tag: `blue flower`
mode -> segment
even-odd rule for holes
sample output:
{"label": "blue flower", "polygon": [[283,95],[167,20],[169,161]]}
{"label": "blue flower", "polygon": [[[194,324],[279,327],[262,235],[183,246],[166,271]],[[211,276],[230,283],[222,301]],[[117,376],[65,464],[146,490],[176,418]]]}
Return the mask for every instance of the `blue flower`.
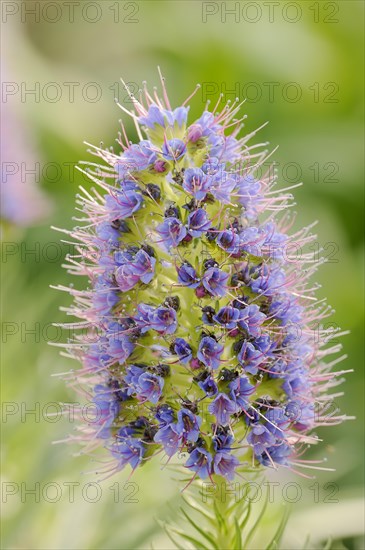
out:
{"label": "blue flower", "polygon": [[196,288],[200,284],[200,280],[194,268],[188,262],[184,262],[180,267],[177,267],[178,277],[178,282],[185,286],[192,288]]}
{"label": "blue flower", "polygon": [[231,451],[231,446],[234,440],[230,428],[227,426],[217,425],[213,425],[214,435],[212,439],[214,449],[217,451],[227,451],[225,452]]}
{"label": "blue flower", "polygon": [[175,343],[174,341],[173,347],[175,354],[178,355],[180,363],[185,364],[189,362],[191,360],[192,356],[192,350],[190,345],[182,338],[176,338]]}
{"label": "blue flower", "polygon": [[152,104],[149,108],[147,114],[138,118],[139,123],[146,126],[151,129],[154,129],[155,126],[159,126],[165,128],[169,126],[173,126],[175,122],[177,123],[180,128],[186,123],[189,109],[188,107],[177,107],[174,111],[163,109],[156,105]]}
{"label": "blue flower", "polygon": [[162,152],[163,156],[166,160],[175,161],[179,160],[185,154],[186,150],[186,146],[184,142],[179,139],[175,138],[168,141],[165,141],[162,147]]}
{"label": "blue flower", "polygon": [[258,366],[264,362],[265,358],[264,354],[260,351],[255,348],[251,342],[245,341],[242,346],[237,356],[238,361],[242,364],[247,372],[251,374],[257,374]]}
{"label": "blue flower", "polygon": [[206,270],[202,278],[202,283],[204,287],[210,295],[215,296],[219,296],[221,297],[225,295],[227,291],[227,283],[229,278],[229,274],[224,272],[218,268],[213,267]]}
{"label": "blue flower", "polygon": [[293,453],[292,449],[287,443],[283,442],[274,446],[265,448],[265,449],[262,453],[257,447],[257,451],[255,448],[255,454],[260,463],[267,467],[272,467],[272,462],[278,464],[288,466],[288,459]]}
{"label": "blue flower", "polygon": [[105,198],[109,213],[108,215],[110,222],[118,218],[124,219],[131,216],[140,209],[142,205],[143,199],[140,193],[133,191],[129,191],[128,193],[116,192],[112,195],[109,195]]}
{"label": "blue flower", "polygon": [[182,437],[184,441],[196,442],[200,434],[200,428],[202,421],[202,419],[194,414],[188,409],[184,408],[179,410],[177,415],[178,419],[176,426],[177,431]]}
{"label": "blue flower", "polygon": [[156,161],[157,157],[155,149],[149,140],[143,140],[138,144],[131,144],[123,154],[120,159],[118,159],[114,165],[114,168],[118,175],[119,180],[123,180],[132,173],[147,169],[150,166]]}
{"label": "blue flower", "polygon": [[154,441],[162,445],[166,454],[171,457],[178,451],[179,446],[181,442],[181,436],[175,424],[171,423],[159,429],[156,433],[154,437]]}
{"label": "blue flower", "polygon": [[107,342],[106,351],[113,359],[117,361],[121,364],[125,363],[134,350],[135,345],[130,341],[128,337],[120,333],[120,331],[115,332],[107,332]]}
{"label": "blue flower", "polygon": [[93,398],[93,402],[96,408],[95,420],[91,423],[101,427],[97,429],[96,437],[103,439],[109,438],[111,434],[110,429],[116,417],[118,416],[120,408],[120,404],[117,391],[113,388],[106,385],[97,384],[94,389],[95,394]]}
{"label": "blue flower", "polygon": [[236,185],[235,179],[229,175],[225,172],[221,173],[214,177],[210,191],[214,198],[224,204],[231,202],[231,195]]}
{"label": "blue flower", "polygon": [[206,479],[211,474],[212,458],[211,454],[207,450],[202,447],[198,447],[192,451],[185,465],[188,468],[192,470],[198,474],[201,479]]}
{"label": "blue flower", "polygon": [[250,383],[246,377],[239,376],[229,384],[230,391],[230,395],[232,398],[242,410],[246,410],[249,404],[248,397],[255,391],[255,387]]}
{"label": "blue flower", "polygon": [[154,404],[156,404],[161,396],[164,384],[163,378],[154,374],[147,372],[143,372],[138,379],[138,383],[136,389],[138,398],[149,401]]}
{"label": "blue flower", "polygon": [[256,424],[252,426],[252,427],[247,437],[247,442],[253,446],[255,454],[261,454],[269,447],[276,443],[276,439],[264,425],[260,424]]}
{"label": "blue flower", "polygon": [[188,168],[184,174],[183,189],[188,193],[192,195],[195,199],[200,200],[204,199],[206,195],[209,191],[212,183],[210,178],[199,168]]}
{"label": "blue flower", "polygon": [[266,319],[266,315],[260,311],[260,307],[255,304],[252,304],[240,310],[238,324],[241,329],[246,330],[249,335],[253,337],[258,337],[261,333],[261,326],[265,319]]}
{"label": "blue flower", "polygon": [[218,392],[218,387],[212,376],[208,375],[205,379],[198,382],[199,387],[209,396],[211,397],[217,394]]}
{"label": "blue flower", "polygon": [[143,443],[139,439],[130,437],[124,437],[112,444],[111,449],[110,448],[112,454],[117,460],[119,469],[123,468],[129,463],[134,471],[138,466],[139,466],[143,459],[146,449]]}
{"label": "blue flower", "polygon": [[176,247],[187,235],[187,230],[180,220],[174,217],[169,217],[164,220],[164,222],[157,226],[156,230],[161,237],[160,243],[168,250],[172,247]]}
{"label": "blue flower", "polygon": [[177,327],[176,311],[170,307],[157,307],[150,316],[149,320],[151,324],[151,328],[158,332],[162,334],[171,334],[175,332]]}
{"label": "blue flower", "polygon": [[216,241],[219,247],[226,251],[227,253],[232,254],[238,254],[240,251],[240,238],[238,234],[234,231],[230,230],[224,230],[218,234]]}
{"label": "blue flower", "polygon": [[215,416],[218,424],[225,426],[229,423],[231,415],[235,414],[238,410],[237,404],[233,401],[224,393],[219,393],[214,400],[208,407],[209,412]]}
{"label": "blue flower", "polygon": [[225,452],[217,452],[215,456],[214,455],[213,468],[214,472],[217,474],[227,478],[231,482],[234,478],[235,474],[235,470],[240,463],[237,457],[229,453]]}
{"label": "blue flower", "polygon": [[198,359],[207,367],[213,370],[218,368],[220,364],[220,358],[224,350],[224,346],[220,344],[213,338],[209,336],[201,338],[197,354]]}
{"label": "blue flower", "polygon": [[171,406],[166,404],[163,404],[157,407],[155,416],[159,423],[160,427],[163,427],[167,425],[172,423],[174,419],[174,411]]}
{"label": "blue flower", "polygon": [[229,306],[225,306],[219,310],[217,314],[213,316],[213,319],[220,325],[227,329],[232,329],[236,327],[238,318],[240,317],[240,311],[233,307]]}
{"label": "blue flower", "polygon": [[138,314],[136,318],[142,333],[152,329],[161,334],[170,334],[174,333],[177,327],[176,311],[170,307],[165,307],[161,306],[156,308],[142,303],[138,307]]}
{"label": "blue flower", "polygon": [[211,222],[208,218],[205,209],[200,208],[188,215],[188,229],[190,234],[194,237],[199,237],[207,231],[211,226]]}
{"label": "blue flower", "polygon": [[275,269],[270,270],[269,266],[264,265],[261,270],[261,275],[256,279],[252,280],[250,285],[253,292],[264,295],[270,297],[284,290],[285,280],[286,279],[285,274],[281,269]]}
{"label": "blue flower", "polygon": [[242,177],[238,180],[236,188],[236,196],[238,201],[245,209],[245,214],[247,218],[251,220],[256,218],[259,212],[260,208],[260,203],[262,203],[261,184],[252,175],[248,174],[248,175]]}

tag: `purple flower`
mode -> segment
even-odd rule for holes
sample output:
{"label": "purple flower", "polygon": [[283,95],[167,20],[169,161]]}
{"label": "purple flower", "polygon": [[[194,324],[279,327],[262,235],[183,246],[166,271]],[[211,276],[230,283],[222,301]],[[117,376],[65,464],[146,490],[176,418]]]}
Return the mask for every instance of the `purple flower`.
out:
{"label": "purple flower", "polygon": [[138,377],[138,382],[136,388],[137,396],[144,401],[149,401],[154,404],[156,404],[161,396],[163,387],[164,385],[164,381],[161,377],[148,372],[144,372]]}
{"label": "purple flower", "polygon": [[256,218],[259,211],[259,206],[262,201],[261,186],[260,182],[255,179],[252,175],[249,174],[239,179],[236,189],[236,196],[238,201],[245,209],[245,214],[248,219],[252,219]]}
{"label": "purple flower", "polygon": [[282,408],[271,408],[265,413],[265,417],[267,420],[266,426],[269,431],[277,438],[282,439],[285,437],[285,430],[290,426],[291,422],[290,414],[286,409]]}
{"label": "purple flower", "polygon": [[202,447],[198,447],[192,451],[185,465],[188,468],[192,470],[198,474],[201,479],[205,479],[211,474],[212,456],[207,450]]}
{"label": "purple flower", "polygon": [[151,329],[155,330],[161,334],[172,334],[177,329],[176,311],[170,307],[165,307],[161,306],[157,308],[142,303],[138,307],[138,314],[136,319],[142,332],[143,333]]}
{"label": "purple flower", "polygon": [[164,427],[167,425],[172,423],[174,419],[174,412],[171,406],[170,406],[166,404],[162,404],[157,408],[155,416],[158,421],[160,425],[160,427]]}
{"label": "purple flower", "polygon": [[256,388],[250,383],[246,377],[238,377],[229,384],[230,394],[232,398],[242,410],[246,410],[249,404],[248,397],[254,392]]}
{"label": "purple flower", "polygon": [[120,180],[124,180],[129,174],[142,170],[146,170],[149,166],[153,164],[157,158],[156,153],[151,143],[147,140],[143,140],[138,144],[132,144],[115,163],[114,166]]}
{"label": "purple flower", "polygon": [[183,364],[185,364],[191,360],[192,358],[192,350],[190,345],[182,338],[176,338],[176,339],[173,345],[174,352],[179,358],[179,362]]}
{"label": "purple flower", "polygon": [[183,439],[185,441],[196,442],[200,434],[200,428],[202,421],[202,419],[194,414],[188,409],[184,408],[180,409],[177,414],[178,420],[176,425],[176,429]]}
{"label": "purple flower", "polygon": [[231,432],[230,427],[226,426],[218,425],[213,425],[214,433],[215,434],[212,439],[214,449],[217,451],[227,451],[225,452],[231,451],[231,444],[233,443],[234,439]]}
{"label": "purple flower", "polygon": [[239,235],[235,232],[231,230],[225,230],[219,233],[216,241],[219,247],[226,251],[227,253],[232,254],[238,254],[240,250],[240,240]]}
{"label": "purple flower", "polygon": [[240,250],[256,256],[261,256],[263,253],[263,244],[265,240],[265,234],[263,230],[254,226],[248,227],[242,230],[239,235],[240,245]]}
{"label": "purple flower", "polygon": [[212,376],[208,375],[205,379],[198,382],[199,387],[209,396],[211,397],[217,394],[218,392],[218,387]]}
{"label": "purple flower", "polygon": [[199,168],[190,168],[185,171],[184,175],[183,188],[184,190],[198,200],[202,200],[210,190],[211,182],[210,178]]}
{"label": "purple flower", "polygon": [[131,216],[140,209],[143,201],[142,195],[134,191],[129,191],[128,193],[116,192],[115,191],[112,195],[108,195],[105,200],[108,211],[108,215],[110,222],[118,218],[124,219]]}
{"label": "purple flower", "polygon": [[175,161],[175,162],[181,158],[185,154],[186,150],[186,145],[182,140],[174,138],[168,141],[165,141],[163,145],[162,150],[163,157],[167,160]]}
{"label": "purple flower", "polygon": [[251,374],[257,374],[257,369],[259,365],[263,362],[265,358],[263,353],[255,348],[251,342],[244,341],[242,346],[237,356],[238,361],[243,365],[244,369]]}
{"label": "purple flower", "polygon": [[175,332],[177,327],[176,311],[170,307],[160,307],[155,309],[149,318],[151,324],[151,328],[160,333],[161,334],[171,334]]}
{"label": "purple flower", "polygon": [[189,263],[185,262],[179,267],[177,267],[178,277],[178,282],[185,286],[192,288],[196,288],[200,283],[200,279],[199,279],[195,270]]}
{"label": "purple flower", "polygon": [[220,356],[223,354],[224,346],[220,344],[213,338],[209,336],[201,338],[197,354],[198,359],[207,367],[214,370],[218,368],[220,364]]}
{"label": "purple flower", "polygon": [[188,132],[188,141],[194,143],[196,143],[203,135],[203,130],[201,126],[197,124],[194,124],[189,127]]}
{"label": "purple flower", "polygon": [[129,463],[134,471],[142,461],[145,453],[146,449],[142,442],[135,438],[129,437],[124,437],[119,439],[112,445],[110,449],[112,454],[118,461],[118,465],[120,469],[124,467]]}
{"label": "purple flower", "polygon": [[265,319],[266,319],[266,315],[260,311],[260,308],[255,304],[246,307],[240,310],[238,325],[241,329],[246,330],[249,335],[253,337],[258,337],[261,333],[261,326]]}
{"label": "purple flower", "polygon": [[106,247],[107,251],[110,248],[117,248],[120,243],[121,234],[128,228],[126,226],[127,224],[121,220],[116,226],[108,222],[104,222],[98,225],[96,229],[97,236],[107,245]]}
{"label": "purple flower", "polygon": [[208,218],[205,209],[200,208],[188,215],[188,229],[190,234],[194,237],[199,237],[208,230],[211,226],[211,222]]}
{"label": "purple flower", "polygon": [[240,316],[240,311],[233,307],[229,306],[225,306],[219,310],[217,314],[212,317],[216,322],[222,326],[227,329],[231,329],[236,328],[237,320]]}
{"label": "purple flower", "polygon": [[213,176],[214,175],[218,175],[218,171],[221,175],[225,174],[224,169],[225,165],[219,161],[219,159],[215,157],[209,157],[202,166],[201,168],[202,170],[205,174]]}
{"label": "purple flower", "polygon": [[250,285],[253,292],[267,296],[272,296],[284,290],[285,280],[285,273],[280,269],[272,269],[268,266],[264,265],[261,271],[262,274],[256,279],[252,280]]}
{"label": "purple flower", "polygon": [[136,255],[131,265],[132,265],[135,272],[139,277],[144,284],[148,284],[152,279],[154,275],[155,266],[156,262],[156,259],[148,254],[143,250],[139,250]]}
{"label": "purple flower", "polygon": [[218,268],[213,267],[206,270],[202,278],[202,282],[205,289],[213,296],[219,296],[221,297],[225,295],[227,291],[227,283],[229,278],[229,274],[224,272]]}
{"label": "purple flower", "polygon": [[272,462],[282,465],[288,465],[288,457],[293,456],[293,450],[287,443],[283,442],[271,447],[265,448],[265,450],[261,453],[259,449],[255,450],[256,457],[263,465],[268,467],[272,467]]}
{"label": "purple flower", "polygon": [[303,311],[303,307],[299,305],[294,297],[290,296],[281,296],[276,299],[274,299],[270,305],[270,314],[281,321],[284,326],[290,323],[300,323],[302,319]]}
{"label": "purple flower", "polygon": [[100,426],[100,430],[98,428],[96,437],[103,439],[109,438],[111,434],[110,429],[115,419],[119,415],[120,406],[117,392],[116,390],[105,385],[97,384],[94,389],[95,394],[93,398],[93,402],[96,408],[95,420],[91,423]]}
{"label": "purple flower", "polygon": [[240,464],[239,460],[231,454],[226,452],[217,452],[215,456],[214,455],[213,469],[215,473],[222,476],[227,478],[230,482],[234,479],[236,467]]}
{"label": "purple flower", "polygon": [[137,392],[138,382],[139,378],[145,371],[143,368],[135,365],[130,365],[126,370],[126,374],[124,378],[124,380],[128,387],[127,389],[128,395],[132,395]]}
{"label": "purple flower", "polygon": [[247,441],[250,445],[254,447],[255,454],[262,454],[268,446],[269,447],[275,444],[276,440],[275,438],[264,425],[260,424],[255,424],[257,425],[253,425],[247,437]]}
{"label": "purple flower", "polygon": [[214,198],[224,204],[231,202],[231,194],[235,187],[236,183],[235,179],[227,174],[226,171],[222,173],[218,174],[213,178],[213,182],[210,191]]}
{"label": "purple flower", "polygon": [[113,308],[119,301],[118,295],[115,291],[110,288],[112,284],[108,284],[104,277],[99,277],[95,286],[95,293],[92,299],[92,305],[94,312],[102,317],[109,314]]}
{"label": "purple flower", "polygon": [[152,104],[148,109],[148,113],[144,116],[140,116],[138,120],[140,124],[144,125],[153,130],[155,126],[160,126],[164,128],[168,126],[173,126],[175,121],[180,128],[186,123],[189,109],[189,107],[177,107],[174,111],[163,109],[156,105]]}
{"label": "purple flower", "polygon": [[[330,311],[322,301],[315,302],[315,284],[307,281],[314,270],[310,226],[293,233],[284,211],[290,203],[290,194],[276,188],[274,180],[266,175],[260,183],[256,178],[266,153],[245,146],[248,137],[239,138],[240,127],[237,102],[205,112],[187,129],[188,107],[171,108],[162,76],[163,98],[144,90],[139,101],[134,97],[131,115],[140,139],[143,133],[148,137],[131,144],[124,128],[118,137],[121,153],[103,145],[92,149],[101,164],[90,163],[93,184],[100,184],[101,191],[87,187],[77,198],[80,226],[68,232],[70,241],[80,243],[66,261],[69,272],[89,278],[83,290],[67,287],[74,301],[65,312],[81,320],[74,327],[89,329],[86,334],[78,334],[65,346],[69,355],[81,360],[82,368],[74,381],[92,396],[99,415],[93,426],[90,421],[82,432],[82,439],[93,447],[104,443],[114,457],[113,471],[129,463],[134,468],[164,451],[168,459],[178,452],[190,454],[186,466],[203,479],[214,474],[232,481],[238,464],[252,463],[253,467],[288,464],[297,449],[300,454],[311,440],[309,433],[323,422],[314,415],[316,400],[327,400],[326,390],[338,382],[331,379],[330,366],[337,361],[325,358],[339,347],[311,338],[314,321],[322,322]],[[307,251],[297,263],[283,253],[287,241]],[[252,174],[244,175],[243,167],[249,166]]]}
{"label": "purple flower", "polygon": [[251,374],[257,374],[258,366],[264,362],[265,358],[264,354],[260,351],[255,348],[250,342],[245,341],[242,346],[237,356],[238,361],[242,364],[247,372]]}
{"label": "purple flower", "polygon": [[133,288],[139,281],[140,279],[138,275],[135,272],[133,265],[128,264],[124,264],[118,267],[115,272],[115,279],[118,286],[121,291],[126,292]]}
{"label": "purple flower", "polygon": [[115,333],[111,332],[107,334],[108,340],[107,348],[107,352],[114,360],[119,362],[120,364],[124,364],[133,351],[135,346],[128,338],[128,337],[118,332]]}
{"label": "purple flower", "polygon": [[170,457],[174,455],[177,451],[179,447],[181,439],[181,436],[175,424],[168,424],[158,430],[154,437],[154,441],[159,444],[163,445],[165,453]]}
{"label": "purple flower", "polygon": [[230,418],[232,414],[238,412],[237,404],[233,401],[224,393],[219,393],[215,398],[213,402],[208,406],[208,411],[216,417],[217,423],[224,426],[229,424]]}
{"label": "purple flower", "polygon": [[156,230],[161,237],[161,243],[168,251],[171,247],[175,247],[187,236],[187,230],[185,226],[181,222],[181,221],[174,217],[169,217],[164,220],[164,222],[157,226]]}

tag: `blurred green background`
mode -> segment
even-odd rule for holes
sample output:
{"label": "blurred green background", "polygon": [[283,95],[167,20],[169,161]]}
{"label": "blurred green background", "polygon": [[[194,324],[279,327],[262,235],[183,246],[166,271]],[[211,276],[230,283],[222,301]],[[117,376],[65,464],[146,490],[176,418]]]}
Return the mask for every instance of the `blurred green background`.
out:
{"label": "blurred green background", "polygon": [[[77,186],[86,182],[73,166],[81,159],[90,159],[83,141],[113,146],[122,116],[132,141],[136,136],[130,120],[115,105],[114,96],[128,108],[128,101],[119,76],[135,91],[145,79],[150,86],[158,85],[157,65],[161,65],[173,106],[184,100],[199,82],[202,86],[192,102],[191,120],[200,113],[208,98],[214,102],[223,91],[223,100],[246,97],[247,133],[269,120],[257,139],[281,146],[275,155],[279,177],[284,186],[304,180],[305,185],[295,191],[299,226],[319,219],[318,240],[332,260],[321,268],[317,278],[323,286],[320,292],[336,310],[333,321],[352,333],[343,338],[344,351],[349,356],[342,368],[354,369],[342,386],[346,396],[337,400],[343,412],[358,419],[318,432],[325,442],[311,454],[328,458],[327,465],[337,470],[317,475],[318,491],[313,486],[314,481],[280,475],[280,485],[275,494],[276,505],[281,506],[286,481],[300,483],[301,495],[294,507],[283,544],[288,548],[302,548],[309,533],[313,549],[332,536],[331,548],[362,548],[363,474],[363,265],[362,261],[363,147],[363,1],[317,2],[244,2],[156,1],[46,2],[2,2],[2,47],[6,68],[2,67],[3,94],[2,109],[13,109],[22,120],[40,162],[39,185],[53,202],[53,213],[37,225],[21,228],[7,221],[3,225],[2,291],[3,319],[2,392],[3,408],[3,450],[2,503],[4,523],[1,547],[38,549],[145,548],[171,548],[155,517],[174,516],[179,503],[178,489],[156,461],[137,472],[126,487],[127,471],[103,483],[101,496],[88,483],[97,481],[95,474],[81,473],[99,467],[87,457],[72,456],[77,447],[51,444],[74,430],[74,423],[66,418],[45,416],[57,408],[49,403],[74,402],[78,398],[57,375],[77,366],[46,341],[61,341],[60,333],[50,323],[65,321],[65,314],[57,309],[69,304],[69,296],[50,289],[49,284],[70,284],[71,278],[61,267],[64,256],[73,246],[60,243],[61,236],[50,229],[50,225],[71,228]],[[39,496],[26,493],[33,488]]]}

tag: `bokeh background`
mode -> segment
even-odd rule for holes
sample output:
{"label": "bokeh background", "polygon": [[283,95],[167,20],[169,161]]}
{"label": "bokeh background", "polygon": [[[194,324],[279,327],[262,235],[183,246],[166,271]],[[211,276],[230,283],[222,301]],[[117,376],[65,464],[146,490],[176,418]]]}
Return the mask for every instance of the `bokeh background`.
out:
{"label": "bokeh background", "polygon": [[157,64],[162,68],[173,105],[185,99],[199,82],[202,86],[192,102],[191,117],[198,116],[208,98],[214,103],[222,91],[224,100],[246,97],[247,132],[269,121],[257,138],[280,148],[275,154],[280,181],[289,186],[303,180],[305,185],[295,191],[299,225],[318,220],[318,242],[331,260],[319,270],[320,296],[326,296],[336,311],[332,320],[351,333],[343,339],[344,352],[349,354],[343,368],[354,369],[342,387],[346,396],[335,400],[343,412],[358,419],[318,432],[325,442],[313,453],[315,457],[327,456],[327,465],[337,471],[320,473],[316,481],[280,475],[274,503],[279,508],[285,499],[285,483],[293,481],[301,486],[283,542],[286,548],[303,548],[309,534],[308,548],[319,548],[331,537],[328,548],[363,549],[363,317],[362,209],[363,199],[363,1],[234,2],[166,1],[53,1],[2,1],[2,133],[3,237],[2,260],[2,353],[3,447],[2,506],[4,523],[1,547],[5,549],[100,549],[168,548],[172,547],[155,518],[174,518],[181,503],[178,489],[158,463],[149,463],[129,480],[126,472],[103,483],[101,494],[87,484],[98,479],[92,472],[98,466],[85,456],[73,456],[77,448],[51,442],[64,439],[75,428],[72,419],[58,415],[57,402],[74,402],[78,399],[57,374],[77,367],[46,341],[57,343],[66,337],[52,323],[65,321],[65,314],[57,308],[68,305],[69,295],[54,291],[48,285],[70,284],[70,277],[61,267],[65,254],[73,251],[50,226],[72,228],[76,187],[89,184],[74,167],[79,160],[90,158],[83,143],[114,145],[122,116],[132,141],[136,136],[130,120],[116,106],[113,98],[130,107],[120,76],[134,92],[146,79],[151,86],[158,85]]}

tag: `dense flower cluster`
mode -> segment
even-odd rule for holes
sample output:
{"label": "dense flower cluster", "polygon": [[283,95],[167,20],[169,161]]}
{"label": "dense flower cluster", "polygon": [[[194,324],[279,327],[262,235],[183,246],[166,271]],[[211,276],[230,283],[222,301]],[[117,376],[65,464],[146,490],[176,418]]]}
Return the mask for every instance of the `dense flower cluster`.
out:
{"label": "dense flower cluster", "polygon": [[[204,479],[214,473],[233,480],[236,469],[258,466],[303,466],[302,450],[317,439],[312,432],[317,425],[342,421],[342,416],[326,417],[322,410],[329,398],[328,389],[339,383],[330,371],[333,363],[324,362],[325,356],[338,352],[339,345],[330,345],[331,333],[322,328],[321,321],[332,311],[314,296],[316,287],[307,283],[319,263],[307,247],[315,239],[309,227],[289,236],[292,218],[287,212],[292,196],[285,190],[277,190],[273,173],[259,174],[268,152],[246,145],[251,135],[238,139],[242,124],[235,117],[240,107],[237,103],[207,110],[189,126],[187,104],[172,110],[163,85],[164,99],[152,98],[146,88],[139,102],[134,98],[135,111],[132,115],[140,141],[134,145],[128,142],[123,126],[118,142],[122,150],[116,154],[112,149],[93,148],[93,152],[104,161],[102,165],[90,164],[87,174],[102,190],[84,191],[77,199],[86,225],[77,228],[70,234],[81,241],[79,255],[69,259],[70,272],[88,277],[90,286],[86,291],[68,289],[75,301],[69,312],[82,320],[74,326],[89,328],[88,338],[83,334],[68,346],[69,352],[84,363],[76,378],[96,407],[95,419],[82,427],[80,438],[91,448],[103,443],[112,455],[112,471],[129,465],[134,469],[159,452],[168,460],[176,454],[188,470]],[[95,338],[90,341],[90,330],[94,330]]]}

